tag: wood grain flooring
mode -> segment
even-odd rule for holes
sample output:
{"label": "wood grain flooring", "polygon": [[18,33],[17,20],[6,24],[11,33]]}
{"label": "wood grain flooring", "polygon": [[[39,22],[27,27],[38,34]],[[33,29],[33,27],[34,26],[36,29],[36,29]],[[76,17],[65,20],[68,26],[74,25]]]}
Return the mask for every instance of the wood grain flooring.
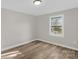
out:
{"label": "wood grain flooring", "polygon": [[78,52],[74,50],[59,46],[55,45],[40,41],[36,40],[36,41],[31,42],[27,44],[16,47],[2,52],[1,57],[1,59],[79,59],[77,57],[78,53],[77,55]]}

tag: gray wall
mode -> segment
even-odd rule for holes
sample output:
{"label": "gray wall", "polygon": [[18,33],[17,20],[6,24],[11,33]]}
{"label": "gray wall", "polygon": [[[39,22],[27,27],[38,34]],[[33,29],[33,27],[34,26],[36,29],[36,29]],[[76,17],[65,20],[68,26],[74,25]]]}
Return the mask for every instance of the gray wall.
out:
{"label": "gray wall", "polygon": [[[57,12],[49,14],[42,15],[38,16],[34,16],[21,13],[9,10],[4,9],[2,8],[1,14],[2,12],[1,16],[2,20],[1,18],[1,28],[2,26],[1,31],[2,32],[1,35],[2,35],[1,38],[2,48],[1,48],[2,50],[11,46],[14,46],[19,44],[25,42],[36,39],[38,39],[42,40],[40,39],[54,43],[60,44],[66,46],[71,47],[77,49],[77,42],[78,44],[77,40],[78,42],[77,37],[77,24],[78,18],[77,20],[78,16],[77,18],[78,14],[76,13],[78,13],[77,8],[74,8],[72,9],[59,12]],[[49,17],[55,15],[61,15],[59,14],[64,14],[65,19],[64,20],[64,25],[65,29],[64,27],[65,33],[64,38],[51,36],[49,34]]]}
{"label": "gray wall", "polygon": [[35,38],[35,30],[36,26],[35,28],[36,23],[35,25],[36,21],[35,23],[35,17],[30,15],[22,14],[24,13],[15,12],[10,10],[2,9],[1,14],[2,12],[1,17],[2,17],[1,22],[1,28],[2,26],[1,31],[2,29],[1,33],[2,31],[1,36],[2,34],[1,38],[2,37],[1,41],[2,45],[1,43],[2,47],[1,45],[2,49],[2,50],[12,46],[14,46],[21,43],[26,42]]}
{"label": "gray wall", "polygon": [[[77,49],[77,39],[78,41],[77,36],[77,26],[78,18],[77,20],[78,16],[77,18],[78,14],[77,16],[78,11],[77,13],[77,8],[73,8],[73,9],[63,11],[49,14],[43,15],[38,16],[37,21],[38,26],[37,27],[37,38],[40,39],[48,41],[59,44],[73,48]],[[65,29],[64,27],[65,33],[64,31],[65,35],[64,33],[64,38],[51,36],[49,34],[49,17],[55,15],[61,15],[64,14],[64,25]]]}

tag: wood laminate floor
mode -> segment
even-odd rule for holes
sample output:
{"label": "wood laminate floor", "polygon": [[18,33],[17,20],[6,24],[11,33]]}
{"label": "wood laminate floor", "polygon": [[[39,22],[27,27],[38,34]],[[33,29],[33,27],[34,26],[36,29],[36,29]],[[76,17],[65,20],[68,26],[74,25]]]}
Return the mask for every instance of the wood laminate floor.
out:
{"label": "wood laminate floor", "polygon": [[1,57],[1,59],[78,59],[77,56],[77,54],[78,52],[74,50],[62,47],[55,45],[44,42],[36,40],[37,41],[34,41],[30,43],[16,47],[2,52]]}

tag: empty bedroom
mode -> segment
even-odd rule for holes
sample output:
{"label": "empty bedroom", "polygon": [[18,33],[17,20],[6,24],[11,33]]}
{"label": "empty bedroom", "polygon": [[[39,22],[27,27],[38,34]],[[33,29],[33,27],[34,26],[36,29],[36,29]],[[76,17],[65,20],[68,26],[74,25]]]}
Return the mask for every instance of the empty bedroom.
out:
{"label": "empty bedroom", "polygon": [[1,0],[1,59],[78,59],[78,0]]}

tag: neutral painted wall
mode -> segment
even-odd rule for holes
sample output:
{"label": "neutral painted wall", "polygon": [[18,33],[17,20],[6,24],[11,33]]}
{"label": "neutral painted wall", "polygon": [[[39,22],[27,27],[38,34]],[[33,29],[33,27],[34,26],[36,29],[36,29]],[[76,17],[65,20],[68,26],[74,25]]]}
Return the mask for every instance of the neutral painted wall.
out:
{"label": "neutral painted wall", "polygon": [[[40,39],[48,41],[59,44],[63,45],[68,47],[77,49],[77,41],[78,43],[77,35],[78,31],[77,33],[77,24],[78,20],[77,17],[78,19],[77,15],[78,17],[77,12],[78,14],[77,8],[74,8],[72,9],[59,12],[51,13],[52,14],[41,15],[37,17],[37,25],[38,23],[37,28],[37,38]],[[64,14],[64,30],[65,30],[64,34],[64,38],[60,37],[57,37],[49,35],[49,17],[55,15],[61,15]]]}
{"label": "neutral painted wall", "polygon": [[1,33],[2,31],[1,36],[2,34],[1,38],[2,36],[1,41],[2,45],[1,43],[2,48],[1,49],[3,50],[9,47],[17,45],[21,43],[26,42],[35,38],[35,27],[36,23],[35,25],[36,21],[35,23],[35,17],[30,15],[25,14],[13,11],[4,9],[2,9],[1,14],[2,12],[1,17],[2,17],[1,22],[1,28],[2,26],[1,31],[2,29]]}
{"label": "neutral painted wall", "polygon": [[[78,13],[77,8],[74,8],[72,9],[59,12],[57,12],[49,14],[42,15],[38,16],[34,16],[25,14],[18,12],[13,11],[5,9],[2,8],[1,14],[2,12],[1,16],[2,20],[1,18],[1,28],[2,26],[1,30],[2,34],[1,32],[1,42],[2,46],[1,44],[2,48],[1,49],[3,50],[9,47],[13,46],[26,42],[36,39],[40,39],[41,41],[41,39],[47,41],[52,42],[50,43],[55,43],[59,44],[73,48],[77,49],[77,42],[78,44],[77,40],[78,42],[77,37],[77,20],[78,22],[77,15],[78,17],[77,13],[77,11]],[[65,19],[64,20],[64,24],[65,22],[64,26],[65,28],[64,27],[65,33],[64,38],[51,36],[49,34],[49,17],[55,15],[61,15],[59,14],[64,14]]]}

